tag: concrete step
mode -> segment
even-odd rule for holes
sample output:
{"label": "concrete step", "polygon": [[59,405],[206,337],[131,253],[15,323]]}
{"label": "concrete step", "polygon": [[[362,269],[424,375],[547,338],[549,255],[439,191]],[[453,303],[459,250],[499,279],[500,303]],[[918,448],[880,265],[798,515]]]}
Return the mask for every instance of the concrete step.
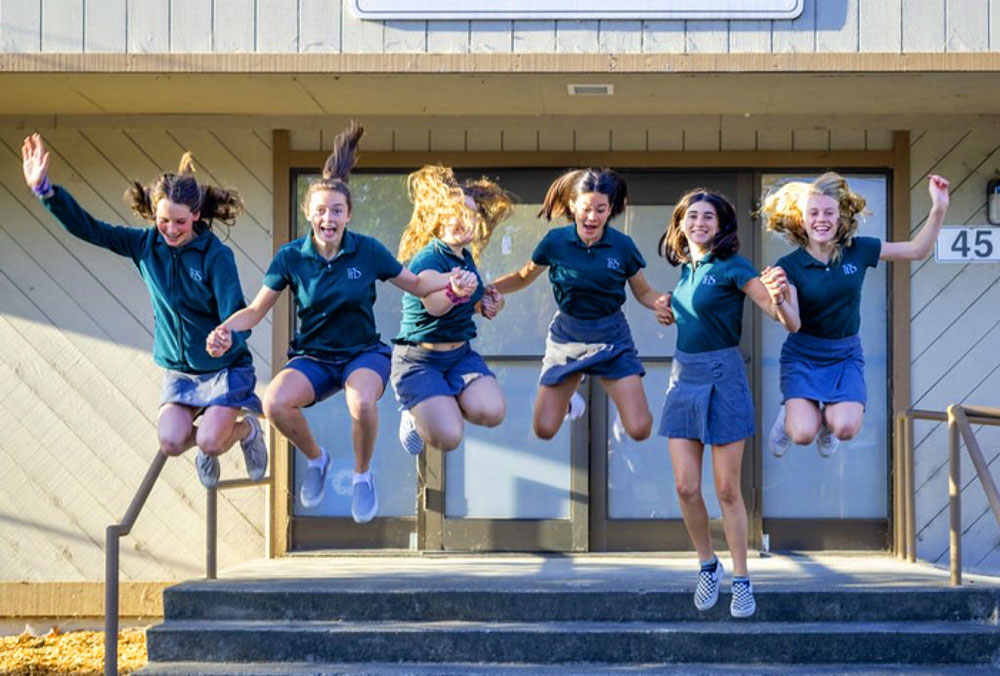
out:
{"label": "concrete step", "polygon": [[147,631],[147,647],[151,661],[362,663],[451,663],[455,662],[553,664],[570,663],[651,664],[705,663],[730,664],[945,664],[994,665],[1000,657],[1000,631],[992,624],[949,621],[903,622],[770,622],[718,623],[668,622],[353,622],[187,621],[171,620]]}
{"label": "concrete step", "polygon": [[[528,589],[496,591],[449,589],[344,590],[336,580],[244,581],[245,580],[187,582],[164,591],[164,613],[167,620],[432,621],[608,621],[613,622],[730,621],[728,584],[715,609],[701,614],[693,606],[691,589],[637,591]],[[988,621],[996,618],[1000,591],[994,588],[892,588],[881,590],[757,590],[758,610],[754,620],[767,622],[846,621],[876,622],[929,620]]]}

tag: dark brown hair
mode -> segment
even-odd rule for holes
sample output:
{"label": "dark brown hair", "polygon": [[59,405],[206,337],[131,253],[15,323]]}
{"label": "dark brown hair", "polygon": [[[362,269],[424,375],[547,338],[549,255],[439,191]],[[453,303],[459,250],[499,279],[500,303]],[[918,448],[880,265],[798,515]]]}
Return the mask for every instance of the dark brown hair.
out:
{"label": "dark brown hair", "polygon": [[675,266],[690,261],[690,247],[682,225],[687,211],[693,204],[704,201],[712,205],[716,212],[718,223],[718,230],[712,244],[711,251],[720,261],[729,258],[739,250],[738,227],[736,211],[732,204],[722,195],[703,188],[697,188],[684,194],[674,208],[671,219],[659,241],[658,248],[659,254]]}
{"label": "dark brown hair", "polygon": [[351,194],[348,184],[350,173],[359,160],[358,145],[364,133],[364,128],[358,125],[355,121],[351,121],[350,125],[335,138],[332,152],[325,161],[321,178],[311,181],[304,197],[301,207],[304,213],[308,216],[309,203],[313,194],[322,191],[336,191],[345,196],[349,212],[353,209]]}
{"label": "dark brown hair", "polygon": [[212,220],[218,220],[230,226],[234,224],[236,217],[244,211],[244,204],[237,190],[200,185],[194,176],[195,169],[191,152],[185,152],[181,159],[177,173],[163,173],[150,185],[144,186],[137,181],[132,181],[123,198],[133,211],[144,220],[156,222],[156,208],[160,200],[164,198],[173,203],[186,206],[211,228]]}
{"label": "dark brown hair", "polygon": [[551,221],[554,217],[565,216],[572,219],[571,204],[580,194],[596,192],[607,195],[611,210],[608,221],[624,211],[627,200],[627,185],[619,174],[608,168],[597,169],[589,168],[570,171],[557,178],[550,186],[538,215]]}

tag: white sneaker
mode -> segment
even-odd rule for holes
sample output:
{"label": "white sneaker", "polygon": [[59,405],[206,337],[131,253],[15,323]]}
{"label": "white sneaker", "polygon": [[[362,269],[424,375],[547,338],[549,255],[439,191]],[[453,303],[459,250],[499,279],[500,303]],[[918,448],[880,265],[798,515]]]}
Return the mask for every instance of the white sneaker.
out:
{"label": "white sneaker", "polygon": [[586,411],[586,401],[579,392],[574,392],[570,400],[568,410],[564,419],[571,422],[580,419]]}
{"label": "white sneaker", "polygon": [[816,438],[816,444],[819,455],[824,458],[828,458],[835,454],[840,444],[840,440],[829,429],[824,422],[821,426]]}
{"label": "white sneaker", "polygon": [[786,431],[785,424],[786,419],[785,408],[783,404],[779,409],[778,415],[768,435],[768,447],[772,455],[779,458],[785,456],[791,445],[791,440]]}
{"label": "white sneaker", "polygon": [[720,583],[724,573],[722,562],[716,556],[716,566],[714,571],[702,568],[699,573],[699,577],[694,596],[694,605],[700,611],[705,611],[715,606],[718,600]]}
{"label": "white sneaker", "polygon": [[424,449],[424,442],[417,431],[416,427],[415,418],[409,410],[403,410],[401,413],[399,429],[399,439],[402,446],[408,453],[415,456],[420,454]]}

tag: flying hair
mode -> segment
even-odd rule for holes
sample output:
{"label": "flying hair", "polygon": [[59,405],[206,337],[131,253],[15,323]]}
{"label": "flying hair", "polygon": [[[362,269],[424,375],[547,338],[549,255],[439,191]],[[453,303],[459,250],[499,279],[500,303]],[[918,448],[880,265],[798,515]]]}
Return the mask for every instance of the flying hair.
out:
{"label": "flying hair", "polygon": [[301,207],[305,214],[309,216],[309,206],[313,193],[327,191],[337,191],[345,196],[349,212],[353,207],[351,195],[348,183],[351,172],[358,162],[359,157],[358,148],[360,140],[364,133],[364,128],[353,121],[335,138],[332,151],[324,163],[321,178],[311,181],[304,197]]}
{"label": "flying hair", "polygon": [[188,207],[191,212],[198,214],[198,219],[205,222],[205,227],[211,228],[213,221],[217,220],[229,226],[233,225],[237,216],[246,209],[238,191],[234,189],[200,185],[195,176],[195,167],[192,153],[188,151],[182,155],[177,172],[163,173],[147,186],[133,179],[122,198],[140,218],[155,223],[157,206],[162,199],[166,199],[170,202]]}
{"label": "flying hair", "polygon": [[607,195],[610,206],[609,220],[623,212],[627,203],[627,185],[620,175],[612,169],[606,168],[596,169],[589,168],[568,171],[556,179],[549,187],[538,215],[550,221],[554,218],[564,217],[573,220],[571,206],[578,196],[582,194],[595,192]]}

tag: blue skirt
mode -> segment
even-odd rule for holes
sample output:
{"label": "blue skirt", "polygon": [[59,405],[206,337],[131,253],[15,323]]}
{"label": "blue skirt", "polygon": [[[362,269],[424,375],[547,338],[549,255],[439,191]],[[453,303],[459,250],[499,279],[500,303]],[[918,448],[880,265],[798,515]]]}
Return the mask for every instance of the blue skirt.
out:
{"label": "blue skirt", "polygon": [[737,347],[698,353],[687,353],[677,350],[674,355],[671,376],[662,412],[659,435],[670,438],[695,439],[706,445],[723,445],[751,437],[755,432],[755,413],[743,359]]}
{"label": "blue skirt", "polygon": [[788,336],[781,350],[780,363],[780,383],[783,401],[793,398],[801,398],[823,403],[856,402],[865,404],[867,399],[864,375],[864,358],[859,335],[838,339],[826,339],[793,332]]}
{"label": "blue skirt", "polygon": [[540,385],[555,386],[574,373],[589,374],[610,379],[618,379],[633,375],[644,376],[645,372],[637,353],[629,327],[623,313],[619,311],[611,315],[597,319],[578,319],[562,312],[556,312],[549,326],[540,379]]}
{"label": "blue skirt", "polygon": [[205,374],[191,374],[170,370],[165,371],[161,397],[161,404],[175,403],[200,409],[216,406],[222,406],[243,409],[258,415],[262,415],[262,405],[254,391],[256,383],[254,366],[240,366]]}

